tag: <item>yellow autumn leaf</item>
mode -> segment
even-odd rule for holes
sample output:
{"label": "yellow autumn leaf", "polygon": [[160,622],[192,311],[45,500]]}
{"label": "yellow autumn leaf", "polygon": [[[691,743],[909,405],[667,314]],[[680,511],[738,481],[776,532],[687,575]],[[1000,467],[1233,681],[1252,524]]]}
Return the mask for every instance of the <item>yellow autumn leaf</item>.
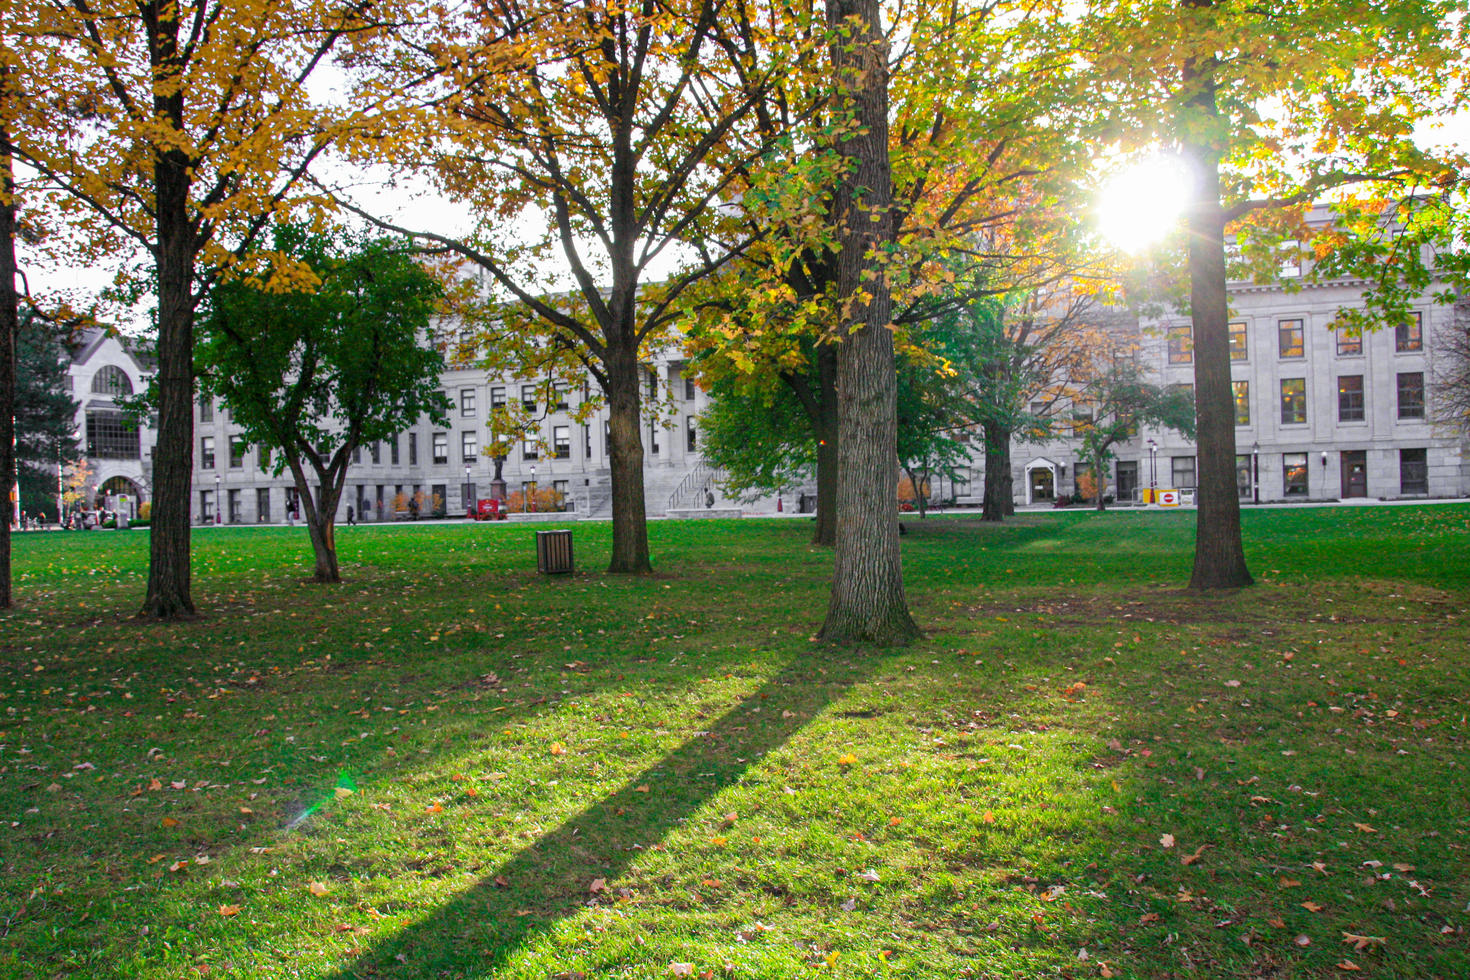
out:
{"label": "yellow autumn leaf", "polygon": [[328,892],[328,888],[323,882],[317,881],[312,881],[307,886],[308,890],[313,896],[320,897],[325,896]]}
{"label": "yellow autumn leaf", "polygon": [[858,760],[855,754],[849,753],[840,756],[837,760],[837,764],[841,766],[850,766],[856,764]]}

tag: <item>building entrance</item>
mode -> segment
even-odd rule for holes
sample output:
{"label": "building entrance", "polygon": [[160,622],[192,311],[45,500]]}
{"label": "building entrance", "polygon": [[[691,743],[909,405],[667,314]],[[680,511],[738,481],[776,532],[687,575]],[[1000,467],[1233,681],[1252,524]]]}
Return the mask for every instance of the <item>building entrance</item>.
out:
{"label": "building entrance", "polygon": [[1341,485],[1343,498],[1367,498],[1366,460],[1366,451],[1342,451],[1341,455]]}

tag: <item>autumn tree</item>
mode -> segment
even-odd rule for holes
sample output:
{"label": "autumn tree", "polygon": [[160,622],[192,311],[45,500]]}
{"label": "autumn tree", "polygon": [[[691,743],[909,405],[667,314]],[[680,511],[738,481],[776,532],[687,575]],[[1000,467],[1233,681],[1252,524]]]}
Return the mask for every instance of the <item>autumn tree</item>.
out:
{"label": "autumn tree", "polygon": [[276,262],[258,275],[219,283],[210,291],[198,329],[196,357],[202,393],[223,396],[244,439],[271,456],[276,474],[289,470],[298,494],[315,557],[314,580],[332,583],[341,581],[335,546],[335,519],[352,455],[360,445],[391,437],[426,414],[443,426],[450,406],[438,386],[445,360],[428,338],[432,320],[442,309],[445,287],[400,241],[309,234],[296,227],[282,227],[275,232]]}
{"label": "autumn tree", "polygon": [[11,488],[15,485],[16,463],[13,449],[15,394],[15,345],[18,328],[18,301],[16,244],[18,208],[14,178],[13,154],[9,136],[18,98],[12,86],[11,54],[9,44],[0,44],[0,485],[6,512],[0,523],[0,608],[11,607],[11,524],[14,506],[10,499]]}
{"label": "autumn tree", "polygon": [[[279,0],[247,7],[222,0],[100,0],[96,3],[37,0],[7,7],[5,30],[11,80],[5,118],[14,155],[32,175],[29,199],[48,213],[54,230],[51,254],[94,263],[121,256],[119,275],[152,291],[159,390],[150,562],[144,616],[170,618],[193,613],[189,563],[194,314],[202,297],[219,275],[247,255],[272,217],[312,197],[302,193],[304,176],[334,143],[356,151],[392,132],[381,115],[417,79],[401,75],[382,85],[356,85],[348,97],[330,101],[313,79],[340,54],[363,61],[376,43],[414,14],[405,0],[384,6],[309,0]],[[147,256],[141,269],[126,260],[132,248]]]}
{"label": "autumn tree", "polygon": [[[1076,175],[1085,154],[1081,144],[1068,142],[1078,123],[1072,111],[1064,32],[1045,29],[1042,5],[920,3],[897,8],[886,27],[891,43],[889,158],[893,175],[893,238],[882,253],[900,347],[912,343],[925,324],[985,297],[1034,288],[1057,279],[1075,251]],[[773,114],[799,96],[821,100],[799,139],[781,141],[777,151],[741,177],[745,190],[739,215],[754,242],[689,304],[694,325],[687,347],[706,383],[723,391],[743,387],[753,398],[777,384],[787,387],[806,411],[819,453],[816,468],[818,503],[813,542],[834,543],[838,453],[836,367],[841,336],[837,297],[837,243],[831,190],[842,168],[833,143],[848,121],[836,113],[826,90],[789,92]]]}
{"label": "autumn tree", "polygon": [[1110,103],[1124,147],[1162,142],[1177,149],[1190,168],[1195,189],[1184,219],[1198,412],[1199,505],[1192,589],[1236,588],[1253,582],[1244,558],[1235,472],[1234,413],[1230,379],[1225,247],[1227,229],[1245,239],[1255,235],[1279,241],[1295,237],[1304,209],[1334,189],[1371,184],[1392,195],[1444,178],[1446,168],[1412,140],[1415,124],[1444,106],[1446,89],[1464,74],[1464,20],[1433,0],[1377,5],[1331,0],[1290,3],[1252,0],[1125,0],[1095,7],[1093,63],[1108,81]]}
{"label": "autumn tree", "polygon": [[[650,572],[643,478],[642,401],[643,361],[669,342],[681,293],[739,251],[739,241],[710,242],[709,235],[738,164],[764,153],[767,140],[750,124],[762,100],[793,58],[787,39],[770,28],[789,14],[716,0],[669,0],[635,5],[591,3],[568,7],[552,0],[483,8],[452,37],[452,68],[463,97],[446,107],[428,166],[444,192],[470,210],[482,225],[474,236],[456,238],[420,228],[413,233],[456,252],[481,267],[503,299],[518,306],[527,329],[513,332],[527,361],[558,353],[593,375],[609,413],[613,524],[612,572]],[[672,253],[694,242],[704,242],[675,273],[663,274]],[[486,40],[490,28],[506,31],[504,45]],[[568,270],[561,280],[545,270],[552,261]]]}

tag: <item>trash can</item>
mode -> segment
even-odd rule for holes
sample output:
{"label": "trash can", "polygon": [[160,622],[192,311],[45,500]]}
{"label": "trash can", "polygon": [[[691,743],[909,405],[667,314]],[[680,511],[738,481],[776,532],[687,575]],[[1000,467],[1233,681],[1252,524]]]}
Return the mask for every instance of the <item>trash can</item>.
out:
{"label": "trash can", "polygon": [[536,531],[536,539],[538,572],[545,574],[573,573],[573,557],[572,534],[571,530]]}

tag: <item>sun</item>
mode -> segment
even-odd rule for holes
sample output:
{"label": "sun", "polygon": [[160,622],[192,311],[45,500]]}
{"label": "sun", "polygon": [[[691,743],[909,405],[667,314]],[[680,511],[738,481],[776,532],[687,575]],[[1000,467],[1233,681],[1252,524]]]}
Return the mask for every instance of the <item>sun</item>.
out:
{"label": "sun", "polygon": [[1095,212],[1096,226],[1105,239],[1123,252],[1137,252],[1159,243],[1176,229],[1188,202],[1190,187],[1189,175],[1183,162],[1177,156],[1157,154],[1133,162],[1112,174],[1101,187]]}

